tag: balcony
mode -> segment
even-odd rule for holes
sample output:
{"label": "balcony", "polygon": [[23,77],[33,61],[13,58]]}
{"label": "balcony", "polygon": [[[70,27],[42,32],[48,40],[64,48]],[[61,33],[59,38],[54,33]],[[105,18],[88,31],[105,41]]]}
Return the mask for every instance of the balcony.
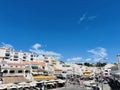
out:
{"label": "balcony", "polygon": [[23,55],[23,59],[26,59],[28,57],[24,56]]}
{"label": "balcony", "polygon": [[26,52],[25,54],[24,52],[23,56],[27,56]]}
{"label": "balcony", "polygon": [[33,61],[33,58],[30,58],[31,61]]}
{"label": "balcony", "polygon": [[14,55],[14,58],[19,58],[18,55]]}
{"label": "balcony", "polygon": [[52,63],[50,66],[54,66]]}
{"label": "balcony", "polygon": [[49,60],[43,60],[47,63],[49,63]]}
{"label": "balcony", "polygon": [[52,64],[56,64],[56,62],[52,62]]}
{"label": "balcony", "polygon": [[18,58],[14,58],[13,61],[18,61]]}
{"label": "balcony", "polygon": [[4,59],[10,59],[10,56],[5,56]]}
{"label": "balcony", "polygon": [[10,54],[11,53],[7,52],[6,51],[5,56],[10,56]]}

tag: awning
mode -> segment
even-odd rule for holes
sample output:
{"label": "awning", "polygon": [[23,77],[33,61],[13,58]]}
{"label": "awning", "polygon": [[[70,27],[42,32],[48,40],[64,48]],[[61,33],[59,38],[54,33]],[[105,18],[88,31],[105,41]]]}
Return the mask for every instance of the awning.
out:
{"label": "awning", "polygon": [[54,76],[44,76],[40,75],[38,76],[34,76],[34,79],[52,79],[56,77]]}

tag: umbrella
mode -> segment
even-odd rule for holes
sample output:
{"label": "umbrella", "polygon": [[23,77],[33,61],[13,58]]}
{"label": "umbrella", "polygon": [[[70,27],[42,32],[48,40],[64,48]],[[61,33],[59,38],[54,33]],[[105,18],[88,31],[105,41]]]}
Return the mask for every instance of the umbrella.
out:
{"label": "umbrella", "polygon": [[49,80],[51,82],[57,81],[53,79]]}

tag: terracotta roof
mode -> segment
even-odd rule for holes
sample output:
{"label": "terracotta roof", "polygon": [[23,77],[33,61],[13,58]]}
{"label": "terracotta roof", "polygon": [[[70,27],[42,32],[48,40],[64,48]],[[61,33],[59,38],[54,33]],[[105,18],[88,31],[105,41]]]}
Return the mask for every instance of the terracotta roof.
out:
{"label": "terracotta roof", "polygon": [[0,58],[4,58],[4,56],[0,56]]}
{"label": "terracotta roof", "polygon": [[9,65],[15,65],[19,66],[28,65],[36,65],[45,66],[45,63],[43,62],[31,61],[27,62],[18,63],[12,62],[8,62]]}
{"label": "terracotta roof", "polygon": [[23,62],[26,66],[28,64],[33,65],[38,65],[45,66],[45,63],[43,62],[34,61],[31,61],[27,62]]}
{"label": "terracotta roof", "polygon": [[21,62],[25,65],[30,64],[30,62]]}
{"label": "terracotta roof", "polygon": [[45,66],[45,63],[43,62],[39,62],[39,65],[44,66]]}
{"label": "terracotta roof", "polygon": [[54,70],[56,71],[60,71],[62,70],[56,67],[54,67]]}
{"label": "terracotta roof", "polygon": [[13,63],[9,62],[8,65],[15,65],[20,66],[24,66],[24,64],[22,63]]}
{"label": "terracotta roof", "polygon": [[35,61],[30,61],[30,64],[34,64],[39,65],[39,62]]}

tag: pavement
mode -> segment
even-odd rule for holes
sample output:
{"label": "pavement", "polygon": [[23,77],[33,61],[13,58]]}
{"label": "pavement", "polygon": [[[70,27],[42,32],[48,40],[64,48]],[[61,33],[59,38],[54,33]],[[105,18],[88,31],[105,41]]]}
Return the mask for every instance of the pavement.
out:
{"label": "pavement", "polygon": [[103,84],[103,90],[111,90],[111,86],[110,88],[109,84]]}
{"label": "pavement", "polygon": [[[62,87],[63,88],[50,89],[48,90],[94,90],[90,87],[85,87],[81,85],[68,85],[70,86]],[[110,84],[103,84],[103,90],[111,90],[110,86],[108,85]],[[99,84],[98,87],[100,87],[100,90],[102,90],[102,85]]]}
{"label": "pavement", "polygon": [[81,87],[78,85],[71,85],[69,86],[60,88],[52,89],[48,89],[51,90],[94,90],[89,87]]}
{"label": "pavement", "polygon": [[111,90],[111,86],[110,88],[109,84],[100,84],[97,86],[101,89],[99,90]]}
{"label": "pavement", "polygon": [[83,84],[83,80],[82,82],[77,80],[73,81],[67,80],[66,83],[65,87],[60,88],[50,89],[51,90],[115,90],[110,88],[112,87],[108,84],[110,83],[104,83],[106,84],[102,83],[103,84],[99,83],[98,84],[99,89],[96,89],[93,87],[94,88],[86,86]]}

